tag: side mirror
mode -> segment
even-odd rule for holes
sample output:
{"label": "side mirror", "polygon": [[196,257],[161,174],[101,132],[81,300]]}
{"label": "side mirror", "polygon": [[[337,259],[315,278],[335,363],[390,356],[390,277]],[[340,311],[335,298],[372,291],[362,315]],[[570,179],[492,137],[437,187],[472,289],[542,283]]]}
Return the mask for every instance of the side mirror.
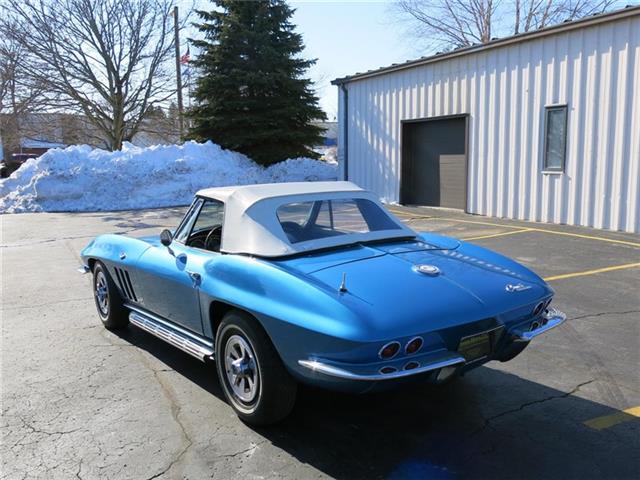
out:
{"label": "side mirror", "polygon": [[172,243],[173,237],[171,231],[167,229],[166,229],[161,232],[160,237],[161,244],[167,247]]}

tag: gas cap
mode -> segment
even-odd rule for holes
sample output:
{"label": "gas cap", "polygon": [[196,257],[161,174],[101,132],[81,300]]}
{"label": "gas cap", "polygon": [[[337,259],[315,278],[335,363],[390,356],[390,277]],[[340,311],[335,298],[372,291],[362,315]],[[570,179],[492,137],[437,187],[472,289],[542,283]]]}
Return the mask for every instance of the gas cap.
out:
{"label": "gas cap", "polygon": [[420,264],[415,266],[416,271],[423,274],[431,276],[435,276],[439,275],[441,271],[440,270],[437,266],[433,265],[425,264]]}

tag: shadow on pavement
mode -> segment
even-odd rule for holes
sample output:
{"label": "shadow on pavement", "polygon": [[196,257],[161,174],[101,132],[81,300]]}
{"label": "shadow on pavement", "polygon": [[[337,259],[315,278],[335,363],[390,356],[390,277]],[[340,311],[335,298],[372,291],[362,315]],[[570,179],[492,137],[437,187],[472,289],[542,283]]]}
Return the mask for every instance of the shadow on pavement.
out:
{"label": "shadow on pavement", "polygon": [[[302,387],[293,413],[281,424],[255,431],[297,459],[335,478],[443,479],[462,478],[498,479],[531,478],[540,479],[639,478],[640,422],[631,421],[602,431],[591,430],[583,421],[616,412],[609,407],[581,398],[580,386],[567,393],[488,367],[481,367],[465,376],[445,386],[416,385],[381,394],[349,395]],[[203,364],[144,332],[130,328],[120,334],[122,338],[146,350],[180,374],[217,397],[224,398],[210,365]],[[585,387],[594,381],[588,379],[581,385]]]}

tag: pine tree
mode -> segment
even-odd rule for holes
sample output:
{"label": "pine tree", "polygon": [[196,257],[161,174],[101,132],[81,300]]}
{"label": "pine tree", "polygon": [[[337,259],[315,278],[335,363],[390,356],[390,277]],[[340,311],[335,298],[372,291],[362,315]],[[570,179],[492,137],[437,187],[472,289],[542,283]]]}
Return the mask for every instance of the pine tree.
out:
{"label": "pine tree", "polygon": [[290,19],[294,11],[282,0],[245,1],[231,0],[215,0],[216,9],[208,12],[197,11],[203,23],[197,25],[204,38],[193,42],[202,52],[193,63],[199,72],[193,97],[197,105],[191,110],[192,126],[189,136],[198,140],[212,140],[225,148],[241,152],[263,165],[267,165],[298,156],[319,157],[308,147],[322,143],[322,128],[310,123],[314,120],[325,120],[326,116],[319,106],[310,80],[303,77],[307,70],[316,61],[300,58],[304,47],[301,35],[295,32]]}

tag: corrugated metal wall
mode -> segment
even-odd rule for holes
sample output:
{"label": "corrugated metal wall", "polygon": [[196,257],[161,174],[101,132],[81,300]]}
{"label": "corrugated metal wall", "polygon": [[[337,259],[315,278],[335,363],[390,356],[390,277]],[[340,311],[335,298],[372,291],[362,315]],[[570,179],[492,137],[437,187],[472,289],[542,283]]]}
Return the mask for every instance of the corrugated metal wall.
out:
{"label": "corrugated metal wall", "polygon": [[[345,100],[343,92],[339,96],[340,125],[339,156],[344,168],[345,130],[348,130],[348,179],[379,194],[386,202],[399,202],[401,162],[401,120],[469,113],[469,159],[467,212],[485,215],[638,232],[640,228],[639,186],[640,142],[640,15],[620,20],[615,20],[469,54],[428,64],[348,82],[348,126],[344,123]],[[542,159],[545,105],[568,104],[566,168],[563,174],[542,173]]]}

